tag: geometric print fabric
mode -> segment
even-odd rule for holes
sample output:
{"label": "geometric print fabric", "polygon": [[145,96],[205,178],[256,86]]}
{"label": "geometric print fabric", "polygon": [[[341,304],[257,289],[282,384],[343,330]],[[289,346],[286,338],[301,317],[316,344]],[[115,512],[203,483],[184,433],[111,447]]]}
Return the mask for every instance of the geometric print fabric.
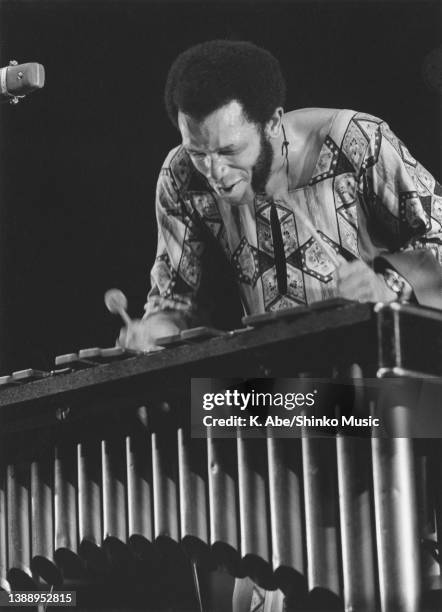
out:
{"label": "geometric print fabric", "polygon": [[[367,114],[350,111],[338,111],[325,140],[308,184],[293,193],[293,205],[272,201],[264,196],[256,195],[252,214],[238,222],[238,210],[234,214],[211,190],[207,182],[193,167],[184,149],[180,146],[169,154],[159,179],[157,194],[157,212],[159,235],[157,257],[152,276],[152,288],[146,310],[161,309],[161,296],[167,299],[168,309],[173,298],[183,308],[183,303],[193,306],[198,297],[198,291],[204,259],[204,242],[208,238],[201,233],[201,223],[221,245],[231,264],[240,289],[246,312],[253,313],[280,309],[313,302],[333,295],[335,288],[332,262],[297,216],[297,207],[305,205],[311,220],[334,251],[349,259],[361,257],[360,245],[369,245],[372,252],[427,248],[440,261],[442,257],[442,189],[432,176],[412,157],[405,146],[382,120]],[[271,206],[275,206],[281,233],[287,278],[287,289],[284,295],[279,294],[270,214]],[[365,219],[361,227],[361,214]]]}

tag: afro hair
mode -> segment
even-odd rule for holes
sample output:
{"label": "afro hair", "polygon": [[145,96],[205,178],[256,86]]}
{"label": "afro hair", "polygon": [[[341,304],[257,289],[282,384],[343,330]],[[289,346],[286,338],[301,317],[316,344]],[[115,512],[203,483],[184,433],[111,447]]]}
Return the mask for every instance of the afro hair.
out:
{"label": "afro hair", "polygon": [[202,120],[216,110],[233,100],[240,102],[248,120],[262,126],[269,121],[276,108],[284,105],[286,89],[285,83],[278,60],[269,52],[249,42],[225,40],[212,40],[194,46],[181,53],[176,59],[169,70],[165,90],[165,102],[168,115],[174,125],[178,127],[178,112],[180,111],[198,120]]}

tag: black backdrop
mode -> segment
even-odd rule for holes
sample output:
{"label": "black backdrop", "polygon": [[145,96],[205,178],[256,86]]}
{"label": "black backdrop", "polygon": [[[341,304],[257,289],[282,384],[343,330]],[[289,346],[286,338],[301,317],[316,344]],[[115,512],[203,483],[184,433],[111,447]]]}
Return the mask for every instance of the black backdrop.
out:
{"label": "black backdrop", "polygon": [[422,74],[426,55],[441,44],[440,2],[247,2],[82,2],[0,1],[0,62],[3,67],[11,59],[41,62],[46,67],[47,86],[17,106],[1,105],[0,164],[0,373],[23,367],[50,367],[55,355],[90,346],[112,346],[119,324],[104,309],[102,297],[107,287],[118,286],[128,294],[131,315],[140,315],[149,283],[149,268],[155,253],[154,191],[158,170],[167,151],[179,142],[178,135],[168,121],[163,107],[162,92],[167,69],[176,54],[193,43],[217,37],[244,38],[269,48],[281,61],[288,83],[288,109],[309,106],[346,107],[370,112],[386,119],[426,168],[440,177],[440,98],[426,84]]}

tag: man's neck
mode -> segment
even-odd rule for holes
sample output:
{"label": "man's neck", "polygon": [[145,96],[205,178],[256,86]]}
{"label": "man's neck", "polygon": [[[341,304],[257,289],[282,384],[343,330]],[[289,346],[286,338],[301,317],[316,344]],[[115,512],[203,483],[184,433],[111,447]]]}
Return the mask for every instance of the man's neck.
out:
{"label": "man's neck", "polygon": [[[304,187],[308,184],[313,174],[325,139],[330,130],[334,118],[338,111],[334,109],[303,109],[285,114],[283,119],[284,132],[277,138],[272,143],[274,150],[274,161],[266,190],[267,194],[276,199],[285,199],[278,194],[288,195],[289,191]],[[288,142],[287,149],[281,149],[284,141],[284,133]]]}
{"label": "man's neck", "polygon": [[289,173],[290,169],[288,155],[288,147],[290,147],[292,143],[286,143],[285,131],[281,130],[279,137],[271,140],[273,151],[273,162],[269,178],[266,185],[266,194],[276,200],[283,200],[288,197],[289,185]]}

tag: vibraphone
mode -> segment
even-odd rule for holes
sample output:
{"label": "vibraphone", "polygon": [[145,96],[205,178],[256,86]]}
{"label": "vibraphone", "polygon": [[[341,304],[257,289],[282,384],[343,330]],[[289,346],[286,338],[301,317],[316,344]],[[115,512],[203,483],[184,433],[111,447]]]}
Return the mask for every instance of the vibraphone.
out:
{"label": "vibraphone", "polygon": [[[143,609],[211,609],[202,591],[199,605],[192,581],[221,566],[234,577],[248,576],[265,589],[280,589],[286,596],[287,609],[418,612],[440,595],[441,583],[438,541],[442,528],[441,440],[414,441],[408,438],[356,438],[340,436],[330,438],[194,439],[189,434],[190,377],[263,377],[328,376],[339,370],[358,376],[395,376],[436,381],[442,376],[442,313],[411,306],[376,306],[339,301],[248,319],[246,328],[197,342],[190,333],[175,341],[176,346],[145,355],[131,355],[119,349],[91,349],[59,359],[53,373],[22,371],[1,379],[0,404],[2,462],[0,482],[0,581],[3,589],[100,585],[94,593],[111,592],[116,583],[128,582],[123,610],[143,603]],[[100,607],[89,590],[87,605]]]}

